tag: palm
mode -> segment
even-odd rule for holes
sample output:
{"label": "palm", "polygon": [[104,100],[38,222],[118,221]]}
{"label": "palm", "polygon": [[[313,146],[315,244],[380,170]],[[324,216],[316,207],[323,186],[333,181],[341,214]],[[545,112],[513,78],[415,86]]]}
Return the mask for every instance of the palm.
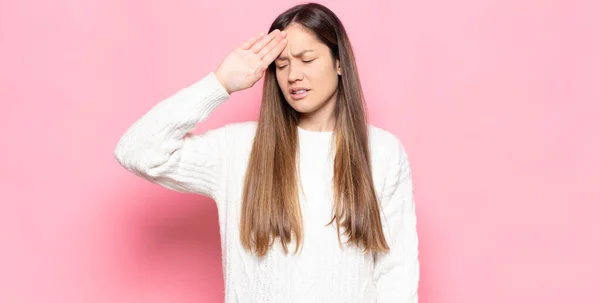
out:
{"label": "palm", "polygon": [[215,72],[216,76],[226,89],[230,93],[249,88],[261,79],[266,69],[277,57],[281,52],[287,43],[284,37],[285,33],[281,34],[279,30],[275,30],[266,36],[256,36],[248,40],[242,45],[231,52],[221,63]]}
{"label": "palm", "polygon": [[229,55],[224,61],[222,65],[228,71],[226,82],[229,90],[234,91],[242,90],[250,87],[260,79],[261,75],[256,71],[260,68],[261,62],[261,58],[250,50],[246,50],[238,48],[233,51]]}

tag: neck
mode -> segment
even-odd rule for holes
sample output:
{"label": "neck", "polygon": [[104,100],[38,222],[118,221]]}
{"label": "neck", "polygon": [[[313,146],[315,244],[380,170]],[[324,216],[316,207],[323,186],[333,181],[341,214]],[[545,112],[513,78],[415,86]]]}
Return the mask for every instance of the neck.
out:
{"label": "neck", "polygon": [[299,127],[303,129],[308,131],[321,132],[329,132],[334,130],[335,124],[335,116],[328,119],[312,119],[308,117],[301,117],[299,121]]}

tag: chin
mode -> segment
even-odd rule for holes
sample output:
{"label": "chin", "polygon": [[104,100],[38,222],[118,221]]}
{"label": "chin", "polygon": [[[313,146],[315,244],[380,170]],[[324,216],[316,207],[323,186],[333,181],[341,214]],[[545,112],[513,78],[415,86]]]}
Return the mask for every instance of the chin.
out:
{"label": "chin", "polygon": [[301,104],[304,102],[293,100],[292,101],[290,104],[291,107],[297,112],[303,114],[309,114],[315,111],[319,107],[314,106],[310,104]]}

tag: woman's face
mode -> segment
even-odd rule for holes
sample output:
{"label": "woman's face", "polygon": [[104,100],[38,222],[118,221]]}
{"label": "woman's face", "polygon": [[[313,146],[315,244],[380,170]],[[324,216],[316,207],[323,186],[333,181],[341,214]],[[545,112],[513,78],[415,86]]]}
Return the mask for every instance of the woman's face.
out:
{"label": "woman's face", "polygon": [[304,114],[317,115],[326,119],[332,114],[337,96],[338,76],[341,72],[338,59],[334,61],[329,48],[317,39],[311,32],[296,24],[292,24],[284,29],[287,33],[287,45],[275,61],[276,71],[276,78],[286,100],[296,111]]}

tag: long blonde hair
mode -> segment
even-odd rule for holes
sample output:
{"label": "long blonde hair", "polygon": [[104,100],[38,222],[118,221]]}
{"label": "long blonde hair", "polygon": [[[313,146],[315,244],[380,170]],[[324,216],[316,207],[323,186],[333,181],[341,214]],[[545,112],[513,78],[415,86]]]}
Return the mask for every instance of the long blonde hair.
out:
{"label": "long blonde hair", "polygon": [[[373,183],[372,176],[364,98],[351,45],[342,23],[332,11],[320,4],[311,3],[294,6],[276,18],[268,32],[277,29],[283,30],[292,23],[300,25],[314,33],[319,40],[328,46],[334,59],[338,59],[343,73],[338,84],[338,95],[335,108],[336,123],[334,131],[335,149],[333,188],[334,192],[334,204],[332,218],[329,224],[335,223],[338,231],[338,239],[341,243],[340,230],[347,238],[347,242],[358,246],[367,251],[376,252],[389,250],[380,221],[379,205]],[[241,240],[243,247],[263,257],[277,238],[286,252],[290,251],[288,246],[294,238],[296,254],[303,240],[302,214],[299,201],[297,171],[298,133],[298,114],[286,101],[277,82],[275,74],[275,64],[271,64],[265,74],[261,109],[256,133],[245,178],[242,203],[241,226]]]}

